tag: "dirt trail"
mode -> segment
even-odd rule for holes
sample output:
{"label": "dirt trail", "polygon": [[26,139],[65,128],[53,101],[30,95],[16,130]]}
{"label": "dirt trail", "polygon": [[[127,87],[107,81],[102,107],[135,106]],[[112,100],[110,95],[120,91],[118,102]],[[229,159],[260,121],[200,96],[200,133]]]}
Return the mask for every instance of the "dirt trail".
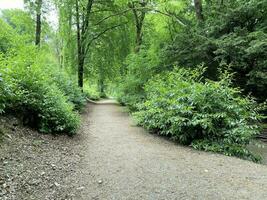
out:
{"label": "dirt trail", "polygon": [[114,199],[118,200],[123,199],[149,199],[153,200],[158,199],[228,199],[257,199],[262,200],[267,199],[267,167],[265,166],[238,159],[215,154],[196,151],[189,148],[183,147],[159,137],[149,134],[141,128],[135,126],[126,112],[122,108],[110,101],[104,101],[99,104],[91,106],[89,112],[84,121],[84,126],[82,130],[85,145],[84,150],[85,156],[80,166],[80,183],[84,188],[76,199]]}
{"label": "dirt trail", "polygon": [[80,132],[73,138],[62,136],[43,135],[22,126],[14,126],[12,120],[5,120],[6,128],[10,131],[10,135],[2,144],[0,151],[0,199],[7,200],[84,200],[98,199],[103,200],[176,200],[201,200],[240,199],[267,200],[267,166],[257,164],[239,159],[211,153],[202,152],[178,145],[161,137],[149,134],[144,129],[135,126],[131,119],[124,109],[109,99],[96,104],[89,104],[83,117],[83,123]]}

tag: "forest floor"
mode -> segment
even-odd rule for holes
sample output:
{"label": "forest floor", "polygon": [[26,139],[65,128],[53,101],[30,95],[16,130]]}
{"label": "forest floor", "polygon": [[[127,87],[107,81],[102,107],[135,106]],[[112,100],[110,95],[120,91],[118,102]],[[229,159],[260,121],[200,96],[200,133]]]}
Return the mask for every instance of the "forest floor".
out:
{"label": "forest floor", "polygon": [[64,136],[41,135],[34,131],[19,125],[15,119],[7,118],[1,119],[7,133],[0,148],[0,199],[38,200],[53,199],[67,199],[88,200],[92,199],[107,200],[122,200],[127,199],[132,200],[181,199],[217,199],[257,199],[262,200],[267,199],[267,166],[231,157],[211,153],[196,151],[191,148],[182,146],[158,136],[147,133],[144,129],[136,126],[124,109],[111,101],[103,101],[97,104],[89,104],[83,116],[83,122],[80,132],[72,138]]}

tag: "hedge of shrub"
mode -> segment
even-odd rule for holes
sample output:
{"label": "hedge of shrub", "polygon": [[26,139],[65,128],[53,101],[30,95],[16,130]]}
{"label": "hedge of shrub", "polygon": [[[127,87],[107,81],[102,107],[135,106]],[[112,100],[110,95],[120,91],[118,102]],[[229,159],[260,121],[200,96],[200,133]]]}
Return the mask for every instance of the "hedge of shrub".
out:
{"label": "hedge of shrub", "polygon": [[54,65],[50,65],[49,61],[41,51],[36,49],[34,46],[25,46],[15,51],[11,51],[7,54],[0,55],[0,72],[1,76],[0,81],[0,113],[8,112],[22,116],[24,122],[39,129],[41,132],[50,133],[66,133],[71,135],[74,134],[79,126],[79,116],[75,109],[81,109],[85,102],[85,98],[79,88],[69,80],[70,77],[56,69]]}
{"label": "hedge of shrub", "polygon": [[164,136],[168,136],[181,143],[197,149],[222,153],[226,155],[235,156],[255,161],[259,161],[259,157],[252,154],[246,147],[254,136],[259,133],[257,122],[259,121],[260,117],[257,110],[255,101],[248,97],[241,97],[239,89],[229,87],[228,77],[218,82],[201,80],[202,74],[202,70],[189,71],[181,69],[179,70],[159,75],[153,78],[145,85],[146,101],[139,105],[139,111],[134,114],[139,124],[152,131]]}

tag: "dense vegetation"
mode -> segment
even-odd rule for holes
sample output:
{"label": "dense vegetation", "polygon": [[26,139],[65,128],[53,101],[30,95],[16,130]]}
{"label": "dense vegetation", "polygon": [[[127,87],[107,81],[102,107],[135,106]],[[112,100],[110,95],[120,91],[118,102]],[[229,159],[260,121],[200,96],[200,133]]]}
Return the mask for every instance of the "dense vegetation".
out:
{"label": "dense vegetation", "polygon": [[[133,113],[139,124],[156,133],[170,137],[184,144],[207,151],[212,151],[258,161],[257,157],[249,152],[246,147],[259,132],[258,124],[266,110],[261,104],[266,101],[267,75],[267,0],[239,0],[235,1],[225,0],[173,0],[118,0],[106,1],[84,0],[25,0],[25,11],[17,10],[6,10],[1,13],[0,26],[5,28],[0,30],[0,113],[19,113],[24,121],[44,132],[60,132],[75,133],[79,124],[78,111],[82,110],[86,97],[94,99],[110,96],[115,97]],[[58,12],[58,28],[51,28],[46,19],[46,15],[54,5]]]}
{"label": "dense vegetation", "polygon": [[[37,128],[42,132],[49,133],[64,132],[70,134],[74,134],[79,126],[79,118],[78,113],[74,110],[81,110],[85,102],[85,97],[81,91],[66,73],[58,67],[58,65],[52,54],[47,53],[52,50],[48,44],[39,49],[31,44],[34,37],[31,37],[32,33],[26,31],[35,30],[32,21],[28,14],[20,11],[9,11],[3,13],[2,20],[0,20],[1,26],[5,27],[1,33],[1,38],[0,71],[1,77],[0,84],[1,98],[0,109],[1,113],[16,113],[22,119],[24,123]],[[22,14],[28,21],[21,22],[19,18]]]}
{"label": "dense vegetation", "polygon": [[258,130],[257,126],[253,125],[260,118],[255,108],[255,103],[252,99],[240,97],[240,90],[229,87],[228,77],[217,82],[211,81],[201,81],[202,76],[201,72],[195,71],[178,70],[161,75],[149,80],[145,87],[145,91],[147,95],[145,102],[139,105],[138,112],[134,113],[139,123],[148,129],[163,135],[168,136],[178,141],[183,144],[190,145],[197,149],[200,149],[219,152],[229,155],[233,155],[257,161],[259,159],[248,152],[245,147],[252,137],[258,134]]}

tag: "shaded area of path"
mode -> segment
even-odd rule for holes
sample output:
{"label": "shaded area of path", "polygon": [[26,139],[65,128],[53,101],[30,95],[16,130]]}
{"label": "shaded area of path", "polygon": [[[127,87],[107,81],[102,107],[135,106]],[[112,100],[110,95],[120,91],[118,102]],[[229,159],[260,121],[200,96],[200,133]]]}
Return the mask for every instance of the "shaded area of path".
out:
{"label": "shaded area of path", "polygon": [[118,200],[125,199],[204,199],[258,199],[260,200],[267,199],[267,166],[256,164],[251,162],[216,154],[196,151],[190,148],[180,146],[172,142],[156,136],[148,134],[144,129],[135,126],[126,112],[122,108],[110,100],[90,105],[88,109],[88,115],[85,115],[82,129],[80,133],[82,144],[79,148],[84,155],[78,169],[79,172],[77,176],[81,189],[74,199],[114,199]]}

